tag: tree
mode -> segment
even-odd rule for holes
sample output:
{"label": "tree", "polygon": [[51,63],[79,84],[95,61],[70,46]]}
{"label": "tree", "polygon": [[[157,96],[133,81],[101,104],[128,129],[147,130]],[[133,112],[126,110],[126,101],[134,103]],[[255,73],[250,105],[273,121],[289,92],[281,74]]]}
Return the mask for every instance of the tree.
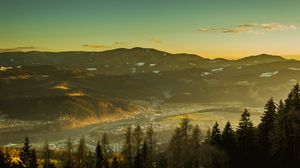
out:
{"label": "tree", "polygon": [[[246,108],[245,110],[242,114],[238,125],[237,132],[238,152],[239,157],[237,159],[239,163],[239,166],[250,167],[252,167],[255,162],[256,156],[257,155],[254,155],[255,144],[253,124],[250,118],[250,114]],[[246,165],[243,164],[250,158],[253,158],[254,161]]]}
{"label": "tree", "polygon": [[199,158],[200,146],[201,141],[200,137],[201,135],[201,131],[198,125],[196,125],[193,129],[191,139],[191,158],[193,158],[192,161],[192,167],[196,168],[200,167],[200,162]]}
{"label": "tree", "polygon": [[293,88],[284,102],[280,101],[277,112],[277,116],[275,122],[275,128],[271,135],[272,156],[277,160],[276,165],[289,166],[293,165],[300,161],[300,92],[299,83],[293,87]]}
{"label": "tree", "polygon": [[96,147],[96,159],[95,168],[102,168],[103,162],[103,155],[100,143],[99,144],[99,140]]}
{"label": "tree", "polygon": [[72,147],[73,149],[72,144],[70,138],[68,138],[66,145],[66,159],[63,167],[66,168],[70,168],[74,167],[74,165],[72,159]]}
{"label": "tree", "polygon": [[6,152],[5,154],[1,147],[0,146],[0,167],[3,168],[1,167],[6,168],[10,168],[9,157],[10,156],[7,156]]}
{"label": "tree", "polygon": [[31,151],[30,139],[27,137],[25,137],[24,145],[20,153],[20,159],[24,168],[30,168]]}
{"label": "tree", "polygon": [[43,167],[46,168],[51,168],[53,164],[50,162],[50,154],[51,156],[50,151],[49,145],[47,139],[44,144],[43,151],[43,157],[44,163]]}
{"label": "tree", "polygon": [[114,156],[112,161],[111,168],[120,168],[120,165],[118,161],[116,156]]}
{"label": "tree", "polygon": [[77,166],[80,168],[84,167],[85,162],[86,160],[87,154],[87,150],[85,142],[85,138],[83,137],[82,137],[79,142],[78,148],[77,151]]}
{"label": "tree", "polygon": [[148,149],[149,161],[150,167],[153,167],[153,163],[155,156],[156,141],[154,135],[155,137],[154,132],[152,125],[147,129],[146,133],[146,137],[145,141],[148,145]]}
{"label": "tree", "polygon": [[132,129],[130,125],[127,129],[126,133],[125,134],[125,142],[123,148],[122,154],[125,156],[126,162],[126,167],[132,168],[133,157],[132,154],[132,131],[131,131]]}
{"label": "tree", "polygon": [[227,151],[225,152],[227,152],[231,153],[233,150],[235,146],[236,141],[235,143],[234,131],[232,127],[230,122],[228,121],[225,126],[222,132],[221,139],[222,143],[221,143],[223,148]]}
{"label": "tree", "polygon": [[180,128],[176,128],[174,133],[171,138],[168,148],[169,161],[170,160],[171,160],[170,165],[170,167],[177,168],[183,167],[183,148],[183,139],[181,134],[181,130]]}
{"label": "tree", "polygon": [[219,125],[216,121],[215,124],[212,129],[211,133],[210,137],[211,135],[211,145],[216,145],[214,146],[220,147],[221,145],[221,133],[219,127]]}
{"label": "tree", "polygon": [[30,168],[38,168],[37,157],[36,158],[36,153],[35,149],[32,149],[30,163],[29,161]]}
{"label": "tree", "polygon": [[143,138],[143,133],[141,128],[140,125],[137,125],[133,133],[134,139],[133,138],[134,142],[134,145],[136,153],[138,154],[140,151]]}
{"label": "tree", "polygon": [[276,110],[277,108],[273,100],[273,98],[272,98],[267,101],[263,115],[262,115],[260,124],[258,126],[258,139],[260,151],[259,154],[260,154],[260,158],[265,166],[269,165],[271,162],[270,158],[271,140],[270,142],[271,133],[274,129],[274,127],[276,116]]}
{"label": "tree", "polygon": [[108,137],[106,133],[103,133],[101,142],[101,146],[103,150],[103,154],[105,159],[107,159],[110,152],[109,143]]}
{"label": "tree", "polygon": [[192,125],[190,123],[190,119],[186,118],[182,119],[182,120],[180,125],[182,137],[184,141],[185,144],[188,144],[189,138],[189,132],[192,128]]}

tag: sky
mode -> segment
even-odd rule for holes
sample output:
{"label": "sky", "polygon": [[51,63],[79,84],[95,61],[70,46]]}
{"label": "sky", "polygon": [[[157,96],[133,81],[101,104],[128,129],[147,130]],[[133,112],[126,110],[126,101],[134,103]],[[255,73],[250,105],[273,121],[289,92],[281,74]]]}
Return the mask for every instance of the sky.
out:
{"label": "sky", "polygon": [[292,58],[300,58],[300,0],[0,0],[0,52],[21,50],[22,51],[36,50],[47,51],[99,51],[117,48],[125,48],[140,47],[153,48],[173,53],[190,53],[212,58],[220,57],[229,58],[236,58],[264,53],[288,56]]}

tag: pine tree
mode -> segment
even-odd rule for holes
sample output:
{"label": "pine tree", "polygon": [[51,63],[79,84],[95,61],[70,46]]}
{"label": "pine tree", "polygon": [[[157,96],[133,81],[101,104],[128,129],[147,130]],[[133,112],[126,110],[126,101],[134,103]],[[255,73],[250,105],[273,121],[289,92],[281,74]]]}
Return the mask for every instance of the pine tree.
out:
{"label": "pine tree", "polygon": [[219,124],[216,122],[212,129],[211,133],[210,137],[211,135],[211,145],[216,145],[214,146],[220,147],[221,145],[221,133],[219,128]]}
{"label": "pine tree", "polygon": [[111,150],[110,150],[109,146],[109,142],[108,137],[106,133],[103,133],[101,142],[101,146],[103,150],[103,155],[106,160],[109,156]]}
{"label": "pine tree", "polygon": [[193,129],[191,139],[191,149],[192,167],[196,168],[200,167],[200,161],[199,156],[200,148],[201,138],[200,140],[201,132],[201,131],[198,125],[196,125]]}
{"label": "pine tree", "polygon": [[25,137],[24,145],[20,153],[20,159],[24,168],[30,168],[31,151],[30,139],[27,137]]}
{"label": "pine tree", "polygon": [[276,165],[289,166],[295,164],[300,161],[300,103],[300,91],[299,84],[297,84],[292,89],[284,103],[281,101],[279,104],[277,117],[275,121],[275,128],[273,132],[271,137],[272,147],[272,155],[277,161]]}
{"label": "pine tree", "polygon": [[99,140],[96,147],[96,159],[95,168],[102,168],[103,162],[103,155],[100,143],[99,144]]}
{"label": "pine tree", "polygon": [[10,168],[9,157],[8,155],[7,157],[7,153],[6,155],[0,146],[0,167],[3,168]]}
{"label": "pine tree", "polygon": [[77,165],[79,168],[83,168],[86,160],[87,154],[87,150],[85,142],[85,138],[83,137],[82,137],[79,142],[78,148],[77,151]]}
{"label": "pine tree", "polygon": [[77,149],[77,165],[79,168],[83,167],[87,156],[87,149],[85,143],[85,139],[83,136],[81,139],[80,137],[79,143]]}
{"label": "pine tree", "polygon": [[135,150],[137,154],[139,153],[141,148],[143,137],[143,133],[141,128],[140,125],[137,125],[135,129],[134,130],[133,135],[134,139],[133,140],[135,149],[134,147],[134,152]]}
{"label": "pine tree", "polygon": [[93,154],[90,150],[88,150],[87,155],[85,162],[85,168],[94,168],[95,164],[96,164],[95,160],[95,156]]}
{"label": "pine tree", "polygon": [[168,151],[169,156],[169,160],[171,160],[170,165],[170,167],[174,168],[178,168],[183,167],[183,142],[184,144],[183,140],[181,130],[180,128],[176,128],[174,133],[171,138],[167,152]]}
{"label": "pine tree", "polygon": [[131,126],[129,127],[128,127],[126,132],[125,135],[125,141],[122,153],[125,157],[126,161],[126,165],[128,168],[132,168],[133,159],[131,158],[133,158],[132,145],[132,133],[131,129],[132,130]]}
{"label": "pine tree", "polygon": [[225,150],[228,153],[232,153],[236,144],[236,141],[234,135],[234,131],[232,127],[230,122],[228,121],[225,126],[222,132],[221,139],[222,143],[221,141],[222,146]]}
{"label": "pine tree", "polygon": [[74,167],[74,165],[72,159],[72,147],[73,149],[72,144],[70,138],[68,138],[66,145],[67,150],[66,151],[66,159],[63,167],[66,168],[70,168]]}
{"label": "pine tree", "polygon": [[37,157],[36,158],[36,153],[35,149],[32,149],[31,153],[31,157],[29,162],[30,168],[38,168]]}
{"label": "pine tree", "polygon": [[148,148],[149,162],[150,165],[148,166],[153,167],[153,164],[155,156],[156,142],[154,131],[152,125],[147,129],[146,134],[146,138],[145,142],[148,144]]}
{"label": "pine tree", "polygon": [[271,161],[269,156],[270,156],[271,143],[270,136],[271,138],[271,133],[274,129],[275,122],[276,116],[276,110],[277,108],[273,100],[273,98],[272,98],[270,99],[269,99],[265,106],[265,109],[263,115],[262,115],[260,124],[258,126],[258,139],[260,150],[259,155],[260,153],[260,159],[265,162],[263,162],[265,166],[269,165]]}
{"label": "pine tree", "polygon": [[192,128],[192,124],[191,126],[190,121],[188,118],[183,118],[185,119],[182,119],[180,126],[181,130],[181,134],[185,144],[188,144],[189,140],[189,132]]}
{"label": "pine tree", "polygon": [[235,159],[236,159],[235,156],[236,144],[235,133],[232,127],[230,122],[228,121],[225,126],[222,132],[221,137],[221,143],[222,149],[224,149],[228,157],[229,161],[229,165],[232,167],[233,167]]}
{"label": "pine tree", "polygon": [[[252,121],[250,119],[250,114],[246,108],[245,110],[241,116],[240,121],[238,125],[237,132],[237,137],[239,157],[237,159],[239,163],[239,166],[250,167],[252,167],[256,160],[255,160],[256,155],[254,155],[255,143],[254,130]],[[246,165],[243,164],[250,158],[252,158],[254,161]]]}
{"label": "pine tree", "polygon": [[148,156],[149,152],[149,149],[147,143],[148,142],[144,142],[141,152],[141,168],[146,168],[150,167],[151,164],[149,158],[149,154]]}
{"label": "pine tree", "polygon": [[50,151],[49,145],[47,139],[44,144],[43,151],[43,155],[44,163],[43,167],[46,168],[51,168],[53,164],[50,162],[50,154],[51,156]]}
{"label": "pine tree", "polygon": [[120,165],[118,161],[116,156],[114,156],[112,161],[111,168],[120,168]]}

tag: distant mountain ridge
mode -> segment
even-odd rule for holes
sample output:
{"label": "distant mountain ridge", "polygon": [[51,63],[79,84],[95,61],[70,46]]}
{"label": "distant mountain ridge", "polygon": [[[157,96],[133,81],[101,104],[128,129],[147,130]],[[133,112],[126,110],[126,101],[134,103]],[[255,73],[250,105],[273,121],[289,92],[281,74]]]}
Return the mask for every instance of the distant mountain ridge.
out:
{"label": "distant mountain ridge", "polygon": [[[29,52],[14,52],[0,53],[0,65],[7,66],[26,66],[47,65],[51,65],[59,67],[63,67],[69,69],[79,69],[96,68],[104,72],[119,74],[125,74],[134,71],[135,65],[145,66],[141,64],[150,64],[147,66],[152,66],[153,68],[146,68],[143,72],[148,72],[155,69],[154,68],[157,64],[162,71],[177,70],[188,69],[192,67],[213,68],[226,63],[236,65],[253,64],[257,64],[280,61],[284,61],[285,59],[279,56],[275,56],[263,54],[262,55],[246,57],[238,60],[214,59],[204,58],[198,55],[181,53],[182,54],[173,54],[149,48],[145,48],[135,47],[137,48],[128,49],[122,48],[98,52],[82,52],[78,51],[58,52],[39,52],[35,51]],[[106,69],[110,66],[116,67],[115,71]]]}
{"label": "distant mountain ridge", "polygon": [[124,48],[99,52],[18,52],[0,53],[0,113],[17,118],[26,118],[27,114],[31,114],[39,119],[45,119],[45,115],[51,118],[59,117],[61,113],[83,118],[105,114],[130,112],[138,109],[138,105],[134,104],[135,100],[148,102],[154,106],[158,106],[164,103],[236,103],[261,106],[265,100],[272,96],[276,99],[285,97],[291,86],[300,81],[300,61],[284,59],[283,57],[263,54],[255,56],[251,56],[236,60],[218,59],[210,59],[191,54],[173,54],[153,49],[141,48],[124,49]]}

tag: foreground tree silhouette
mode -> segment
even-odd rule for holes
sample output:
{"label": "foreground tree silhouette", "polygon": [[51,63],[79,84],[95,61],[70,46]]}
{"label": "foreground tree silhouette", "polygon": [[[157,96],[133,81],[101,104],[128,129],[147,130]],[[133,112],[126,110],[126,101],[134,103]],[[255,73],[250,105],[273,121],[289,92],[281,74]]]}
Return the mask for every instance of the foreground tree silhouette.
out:
{"label": "foreground tree silhouette", "polygon": [[125,142],[123,148],[122,154],[124,155],[125,159],[125,166],[129,168],[132,168],[133,159],[131,158],[133,158],[132,139],[132,130],[131,126],[129,126],[126,131],[125,136]]}
{"label": "foreground tree silhouette", "polygon": [[147,129],[146,134],[145,143],[149,145],[147,146],[148,150],[148,156],[149,166],[150,168],[153,167],[154,157],[155,159],[156,141],[154,131],[152,125]]}
{"label": "foreground tree silhouette", "polygon": [[70,168],[74,167],[74,164],[72,160],[72,144],[70,138],[68,138],[66,145],[66,159],[64,163],[64,166],[62,167],[66,168]]}
{"label": "foreground tree silhouette", "polygon": [[274,129],[276,116],[276,110],[277,108],[273,100],[273,98],[271,98],[266,103],[264,112],[261,118],[261,122],[258,126],[258,132],[259,152],[260,158],[264,166],[270,165],[272,161],[271,160],[270,153],[271,145],[270,136],[271,138],[271,133]]}
{"label": "foreground tree silhouette", "polygon": [[6,155],[0,146],[0,167],[3,168],[10,168],[9,157],[8,155],[7,157],[7,153]]}
{"label": "foreground tree silhouette", "polygon": [[79,142],[79,144],[77,150],[77,167],[82,168],[84,168],[85,163],[87,155],[87,150],[85,142],[85,138],[83,137],[82,137]]}
{"label": "foreground tree silhouette", "polygon": [[106,133],[103,133],[101,143],[102,150],[103,152],[103,156],[105,159],[106,160],[107,160],[111,152],[109,145],[109,142],[108,137]]}
{"label": "foreground tree silhouette", "polygon": [[34,148],[31,153],[31,157],[29,165],[30,165],[30,168],[38,168],[37,158],[36,154],[36,150]]}
{"label": "foreground tree silhouette", "polygon": [[275,121],[275,128],[273,132],[271,137],[272,141],[271,140],[272,146],[272,156],[277,160],[276,165],[280,166],[291,167],[299,162],[300,162],[300,92],[299,83],[293,87],[287,98],[284,102],[280,101],[278,108],[278,113],[277,117]]}
{"label": "foreground tree silhouette", "polygon": [[99,144],[99,140],[96,147],[96,159],[95,168],[101,168],[103,164],[103,155],[100,143]]}
{"label": "foreground tree silhouette", "polygon": [[221,135],[219,127],[219,125],[216,121],[215,124],[213,127],[211,131],[210,138],[210,144],[213,145],[218,146],[216,147],[221,147]]}
{"label": "foreground tree silhouette", "polygon": [[200,155],[201,157],[200,152],[201,140],[200,136],[201,138],[201,131],[198,125],[197,125],[193,128],[192,132],[190,145],[191,147],[191,156],[189,157],[193,158],[191,162],[192,167],[196,168],[200,167],[201,163],[200,162]]}
{"label": "foreground tree silhouette", "polygon": [[[250,119],[250,114],[246,108],[245,110],[241,116],[240,121],[237,128],[237,137],[238,149],[238,153],[239,157],[237,158],[238,164],[239,166],[248,167],[252,167],[252,164],[254,164],[255,161],[254,149],[255,149],[255,141],[253,124],[251,120]],[[253,163],[247,163],[249,164],[245,165],[243,164],[246,163],[249,158],[252,158],[254,161]]]}
{"label": "foreground tree silhouette", "polygon": [[139,152],[140,154],[140,150],[142,145],[143,137],[143,133],[141,128],[139,124],[138,124],[134,130],[133,134],[134,140],[133,138],[134,146],[134,151],[136,151],[136,155],[138,155]]}
{"label": "foreground tree silhouette", "polygon": [[26,168],[30,168],[30,162],[32,154],[30,142],[30,139],[27,137],[25,137],[24,145],[20,153],[20,159],[23,167]]}

